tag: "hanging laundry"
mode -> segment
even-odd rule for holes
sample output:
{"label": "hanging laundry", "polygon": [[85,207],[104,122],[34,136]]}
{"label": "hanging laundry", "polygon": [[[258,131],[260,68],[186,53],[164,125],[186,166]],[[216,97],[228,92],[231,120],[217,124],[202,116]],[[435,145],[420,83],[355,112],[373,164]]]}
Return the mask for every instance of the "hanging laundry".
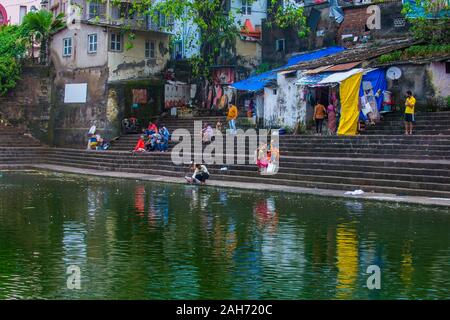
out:
{"label": "hanging laundry", "polygon": [[344,13],[342,9],[339,5],[337,0],[329,0],[330,11],[329,16],[329,17],[334,18],[337,23],[342,23],[344,19]]}

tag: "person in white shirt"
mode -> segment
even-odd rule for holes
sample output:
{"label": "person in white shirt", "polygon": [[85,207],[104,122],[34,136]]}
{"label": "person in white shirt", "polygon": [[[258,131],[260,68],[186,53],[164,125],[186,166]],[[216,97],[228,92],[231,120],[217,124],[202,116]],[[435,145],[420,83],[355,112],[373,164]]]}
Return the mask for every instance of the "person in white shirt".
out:
{"label": "person in white shirt", "polygon": [[205,165],[199,164],[194,164],[193,168],[195,169],[193,174],[191,178],[189,177],[185,177],[189,184],[205,184],[207,179],[209,179],[210,175]]}

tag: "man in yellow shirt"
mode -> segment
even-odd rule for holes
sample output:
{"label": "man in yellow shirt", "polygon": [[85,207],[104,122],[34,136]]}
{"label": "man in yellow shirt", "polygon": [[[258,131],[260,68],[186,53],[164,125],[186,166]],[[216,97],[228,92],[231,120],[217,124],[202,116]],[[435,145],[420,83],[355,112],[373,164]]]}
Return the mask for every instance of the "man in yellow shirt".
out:
{"label": "man in yellow shirt", "polygon": [[405,134],[408,135],[412,135],[413,125],[414,122],[415,124],[415,108],[416,100],[413,95],[411,91],[407,91],[407,96],[405,104],[405,119],[404,117],[405,125]]}
{"label": "man in yellow shirt", "polygon": [[236,134],[236,120],[238,116],[238,110],[236,106],[230,103],[228,106],[227,122],[228,120],[230,130],[232,134]]}

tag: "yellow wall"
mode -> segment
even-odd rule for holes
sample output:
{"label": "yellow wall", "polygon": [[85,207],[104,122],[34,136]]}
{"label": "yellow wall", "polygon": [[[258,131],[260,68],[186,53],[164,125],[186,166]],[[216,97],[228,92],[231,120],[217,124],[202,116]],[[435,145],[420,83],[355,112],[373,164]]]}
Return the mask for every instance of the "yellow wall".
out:
{"label": "yellow wall", "polygon": [[[148,77],[160,73],[164,68],[170,56],[169,53],[169,37],[167,34],[156,32],[136,32],[134,40],[130,41],[128,39],[128,33],[124,34],[123,46],[123,50],[119,52],[108,51],[109,82],[114,81]],[[150,40],[154,40],[156,45],[156,59],[147,59],[145,56],[145,43],[147,39]],[[131,43],[132,47],[127,50],[127,42]]]}

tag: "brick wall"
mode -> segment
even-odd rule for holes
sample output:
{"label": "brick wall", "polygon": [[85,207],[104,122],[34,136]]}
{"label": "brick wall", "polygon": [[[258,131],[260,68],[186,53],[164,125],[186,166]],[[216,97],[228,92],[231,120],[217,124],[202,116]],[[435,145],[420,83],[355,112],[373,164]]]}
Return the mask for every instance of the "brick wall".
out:
{"label": "brick wall", "polygon": [[[371,39],[382,39],[399,37],[407,34],[409,26],[401,13],[402,7],[401,1],[390,1],[383,3],[372,4],[380,7],[380,29],[375,29],[369,30],[366,25],[368,19],[371,14],[366,12],[371,4],[357,6],[345,7],[343,9],[345,18],[339,27],[336,34],[336,41],[341,45],[350,46],[361,42],[363,36],[370,36]],[[345,40],[341,39],[343,35],[352,35],[352,37]],[[352,41],[355,36],[359,38],[356,43]]]}

